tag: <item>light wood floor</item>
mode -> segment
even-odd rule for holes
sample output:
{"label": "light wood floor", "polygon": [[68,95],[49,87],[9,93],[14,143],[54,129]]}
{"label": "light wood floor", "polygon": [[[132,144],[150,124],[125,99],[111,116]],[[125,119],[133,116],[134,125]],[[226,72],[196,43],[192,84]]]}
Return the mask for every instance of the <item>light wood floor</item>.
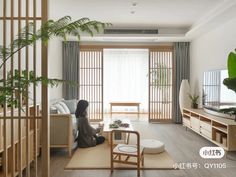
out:
{"label": "light wood floor", "polygon": [[[182,125],[170,124],[148,124],[146,115],[138,119],[134,117],[130,117],[134,124],[144,124],[153,131],[155,137],[159,140],[163,141],[167,150],[172,157],[176,162],[189,163],[199,163],[200,168],[196,169],[174,170],[164,170],[142,171],[141,175],[145,177],[168,177],[172,176],[175,177],[179,176],[184,177],[233,177],[236,175],[236,153],[228,153],[228,157],[218,160],[205,160],[200,157],[198,153],[200,148],[204,146],[215,146],[205,139],[190,130],[186,131]],[[65,171],[64,168],[69,161],[70,160],[67,156],[67,152],[63,150],[57,150],[51,150],[51,176],[54,177],[127,177],[136,176],[136,171],[128,171],[116,170],[111,176],[110,171],[106,170],[81,170]],[[226,163],[227,166],[226,169],[216,169],[218,168],[210,169],[204,168],[204,164],[208,164],[213,164]],[[118,117],[122,117],[120,114]],[[125,117],[129,117],[126,114]]]}

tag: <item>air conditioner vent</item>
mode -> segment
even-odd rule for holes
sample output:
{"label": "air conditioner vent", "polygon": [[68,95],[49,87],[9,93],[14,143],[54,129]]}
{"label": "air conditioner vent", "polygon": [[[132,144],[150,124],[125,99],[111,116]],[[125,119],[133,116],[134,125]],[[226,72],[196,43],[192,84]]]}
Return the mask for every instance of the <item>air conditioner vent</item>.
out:
{"label": "air conditioner vent", "polygon": [[119,28],[119,29],[117,28],[115,29],[104,29],[104,34],[158,34],[158,29],[131,29]]}

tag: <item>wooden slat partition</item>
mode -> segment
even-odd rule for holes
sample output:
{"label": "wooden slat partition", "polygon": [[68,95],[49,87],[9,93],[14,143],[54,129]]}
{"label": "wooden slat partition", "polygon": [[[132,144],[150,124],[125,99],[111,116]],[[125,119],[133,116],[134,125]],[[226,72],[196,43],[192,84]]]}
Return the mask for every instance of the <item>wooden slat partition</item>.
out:
{"label": "wooden slat partition", "polygon": [[[22,177],[22,141],[19,141],[18,148],[18,154],[17,158],[19,159],[18,162],[17,170],[19,171],[19,177]],[[22,14],[21,9],[22,8],[21,3],[22,5],[21,0],[18,0],[18,33],[22,32],[21,31],[22,26],[21,23],[21,18]],[[18,138],[19,140],[22,136],[22,132],[21,130],[22,128],[21,122],[22,124],[22,122],[19,118],[18,123]],[[18,71],[21,72],[21,51],[19,51],[18,54]],[[19,105],[23,104],[22,103],[22,95],[19,95]],[[21,109],[19,109],[18,111],[18,115],[19,117],[23,116],[21,114]]]}
{"label": "wooden slat partition", "polygon": [[[6,164],[3,167],[3,173],[4,177],[8,176],[8,160],[7,162],[8,157],[7,140],[6,135],[7,137],[6,122],[8,120],[4,119],[3,122],[3,126],[1,126],[3,129],[3,134],[2,132],[3,136],[1,137],[6,137],[3,140],[3,150],[4,152],[2,158],[3,164]],[[3,34],[3,47],[6,47],[6,14],[7,16],[6,12],[7,4],[6,0],[4,0],[3,3],[3,30],[2,28]],[[6,79],[6,65],[4,65],[3,68],[3,79]],[[6,114],[6,105],[3,105],[3,115],[5,118]],[[5,81],[3,85],[5,86]]]}
{"label": "wooden slat partition", "polygon": [[89,119],[92,121],[99,121],[103,120],[103,50],[101,49],[97,49],[91,48],[87,49],[85,48],[80,50],[79,75],[80,75],[79,80],[79,99],[84,99],[88,101],[89,101],[90,106],[89,107]]}
{"label": "wooden slat partition", "polygon": [[[42,177],[49,177],[50,175],[50,150],[49,127],[49,122],[48,101],[48,89],[46,85],[42,85],[42,127],[42,147]],[[42,44],[41,45],[41,68],[42,76],[47,78],[48,76],[48,50],[46,46]],[[45,23],[48,19],[48,0],[41,0],[41,9],[42,23]]]}
{"label": "wooden slat partition", "polygon": [[149,121],[152,122],[172,122],[172,94],[173,76],[172,78],[173,70],[173,64],[172,49],[166,48],[157,49],[159,48],[155,49],[150,49],[149,52]]}
{"label": "wooden slat partition", "polygon": [[[49,177],[50,171],[49,162],[50,164],[49,153],[49,140],[48,131],[49,127],[48,112],[48,95],[47,86],[44,86],[40,89],[36,88],[36,85],[31,86],[27,90],[32,94],[25,97],[21,94],[18,95],[18,99],[19,103],[22,107],[22,109],[17,109],[13,107],[8,107],[6,103],[0,110],[0,158],[2,158],[2,168],[0,168],[0,177],[16,177],[14,176],[38,177],[38,162],[37,158],[39,153],[40,125],[41,121],[43,126],[42,135],[43,142],[41,143],[42,147],[42,177]],[[2,38],[0,38],[0,45],[4,46],[4,47],[9,45],[21,31],[22,27],[26,26],[30,22],[34,22],[34,33],[39,28],[41,24],[47,20],[48,2],[47,0],[2,0],[1,3],[0,25]],[[24,48],[11,57],[3,66],[2,73],[2,77],[6,80],[8,71],[12,77],[15,73],[15,68],[20,72],[23,70],[30,71],[47,77],[48,68],[47,67],[47,47],[42,45],[42,49],[40,51],[41,43],[35,43],[34,45]],[[41,71],[35,70],[40,65],[42,66]],[[15,93],[11,95],[12,98],[16,96]],[[42,112],[40,110],[42,106]]]}
{"label": "wooden slat partition", "polygon": [[[14,119],[11,119],[11,145],[12,143],[11,150],[11,158],[10,160],[12,164],[11,165],[12,170],[11,175],[11,177],[14,177],[15,175],[15,145],[13,145],[14,143],[15,138],[14,137],[14,133],[15,135],[14,130],[15,130],[14,127]],[[10,33],[11,31],[10,38],[11,43],[14,39],[14,19],[13,21],[14,13],[14,0],[11,0],[11,8],[10,12],[11,16],[10,25]],[[10,72],[12,77],[13,77],[14,71],[14,58],[13,56],[11,57]],[[11,117],[14,117],[14,109],[15,108],[11,107]],[[13,82],[12,81],[11,86],[13,86]],[[11,96],[13,99],[13,92]]]}
{"label": "wooden slat partition", "polygon": [[[34,140],[33,144],[34,144],[33,148],[34,156],[33,154],[33,159],[35,159],[34,164],[34,169],[35,177],[37,177],[38,171],[38,162],[37,157],[38,153],[38,122],[36,118],[37,115],[39,115],[39,112],[37,113],[38,110],[34,110],[32,114],[31,115],[33,114],[34,119],[33,120],[33,129],[34,135],[33,140]],[[37,52],[36,47],[36,43],[34,43],[33,46],[33,69],[36,76],[37,70],[37,58],[36,54]],[[33,6],[32,4],[33,9],[33,13],[34,33],[36,33],[37,26],[36,22],[37,23],[36,17],[37,13],[36,14],[37,9],[36,4],[37,3],[36,0],[33,0]],[[37,105],[36,102],[37,98],[36,91],[36,86],[34,83],[33,88],[33,97],[34,103],[33,101],[33,106],[35,109]]]}
{"label": "wooden slat partition", "polygon": [[[26,115],[26,150],[25,148],[26,152],[26,176],[29,176],[30,177],[30,162],[29,155],[30,157],[30,152],[29,152],[30,150],[29,145],[30,147],[29,138],[29,130],[30,132],[29,128],[28,109],[27,109],[29,106],[29,99],[26,99],[26,113],[25,111]],[[25,57],[25,68],[26,72],[29,72],[29,48],[30,47],[26,46]],[[29,18],[28,20],[29,14],[29,0],[26,0],[25,3],[26,12],[26,16],[25,23],[26,25],[29,24]],[[27,86],[26,90],[27,94],[29,92],[29,88]],[[27,30],[26,30],[27,32],[29,31]]]}

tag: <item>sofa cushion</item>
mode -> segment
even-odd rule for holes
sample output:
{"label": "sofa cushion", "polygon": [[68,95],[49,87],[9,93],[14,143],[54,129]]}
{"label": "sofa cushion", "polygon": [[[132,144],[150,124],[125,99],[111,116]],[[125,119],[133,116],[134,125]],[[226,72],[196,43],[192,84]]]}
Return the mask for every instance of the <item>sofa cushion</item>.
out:
{"label": "sofa cushion", "polygon": [[70,114],[75,114],[76,109],[77,105],[77,100],[75,99],[71,99],[73,100],[64,100],[62,101],[66,104],[70,111]]}
{"label": "sofa cushion", "polygon": [[59,114],[66,114],[66,112],[61,104],[58,103],[54,105],[57,109]]}
{"label": "sofa cushion", "polygon": [[72,120],[72,127],[73,131],[72,134],[73,132],[73,137],[74,141],[77,139],[79,131],[78,133],[78,122],[76,117],[73,113],[71,116]]}
{"label": "sofa cushion", "polygon": [[65,112],[63,113],[67,114],[70,114],[70,111],[66,104],[64,102],[61,101],[57,103],[60,104],[63,108]]}

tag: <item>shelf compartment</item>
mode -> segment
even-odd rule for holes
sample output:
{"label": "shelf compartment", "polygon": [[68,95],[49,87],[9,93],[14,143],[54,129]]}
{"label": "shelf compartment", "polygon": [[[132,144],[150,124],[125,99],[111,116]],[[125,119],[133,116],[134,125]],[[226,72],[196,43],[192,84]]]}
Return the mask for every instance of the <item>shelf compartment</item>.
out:
{"label": "shelf compartment", "polygon": [[223,143],[222,139],[223,137],[227,139],[227,133],[221,131],[217,129],[213,128],[212,131],[212,140],[218,143],[219,145],[220,143],[222,147],[223,145],[223,144],[222,141]]}
{"label": "shelf compartment", "polygon": [[190,111],[189,111],[185,109],[183,109],[183,114],[188,115],[186,116],[190,116]]}
{"label": "shelf compartment", "polygon": [[212,126],[212,128],[222,132],[223,133],[227,134],[227,128],[224,127],[220,127]]}
{"label": "shelf compartment", "polygon": [[221,124],[217,122],[213,121],[212,124],[212,128],[216,129],[222,132],[227,134],[228,130],[227,126],[223,124]]}
{"label": "shelf compartment", "polygon": [[195,113],[191,112],[190,114],[192,118],[193,117],[199,119],[199,115]]}
{"label": "shelf compartment", "polygon": [[208,118],[201,116],[200,115],[200,120],[207,123],[211,124],[211,120]]}
{"label": "shelf compartment", "polygon": [[191,119],[190,118],[191,115],[187,113],[183,113],[183,117]]}

